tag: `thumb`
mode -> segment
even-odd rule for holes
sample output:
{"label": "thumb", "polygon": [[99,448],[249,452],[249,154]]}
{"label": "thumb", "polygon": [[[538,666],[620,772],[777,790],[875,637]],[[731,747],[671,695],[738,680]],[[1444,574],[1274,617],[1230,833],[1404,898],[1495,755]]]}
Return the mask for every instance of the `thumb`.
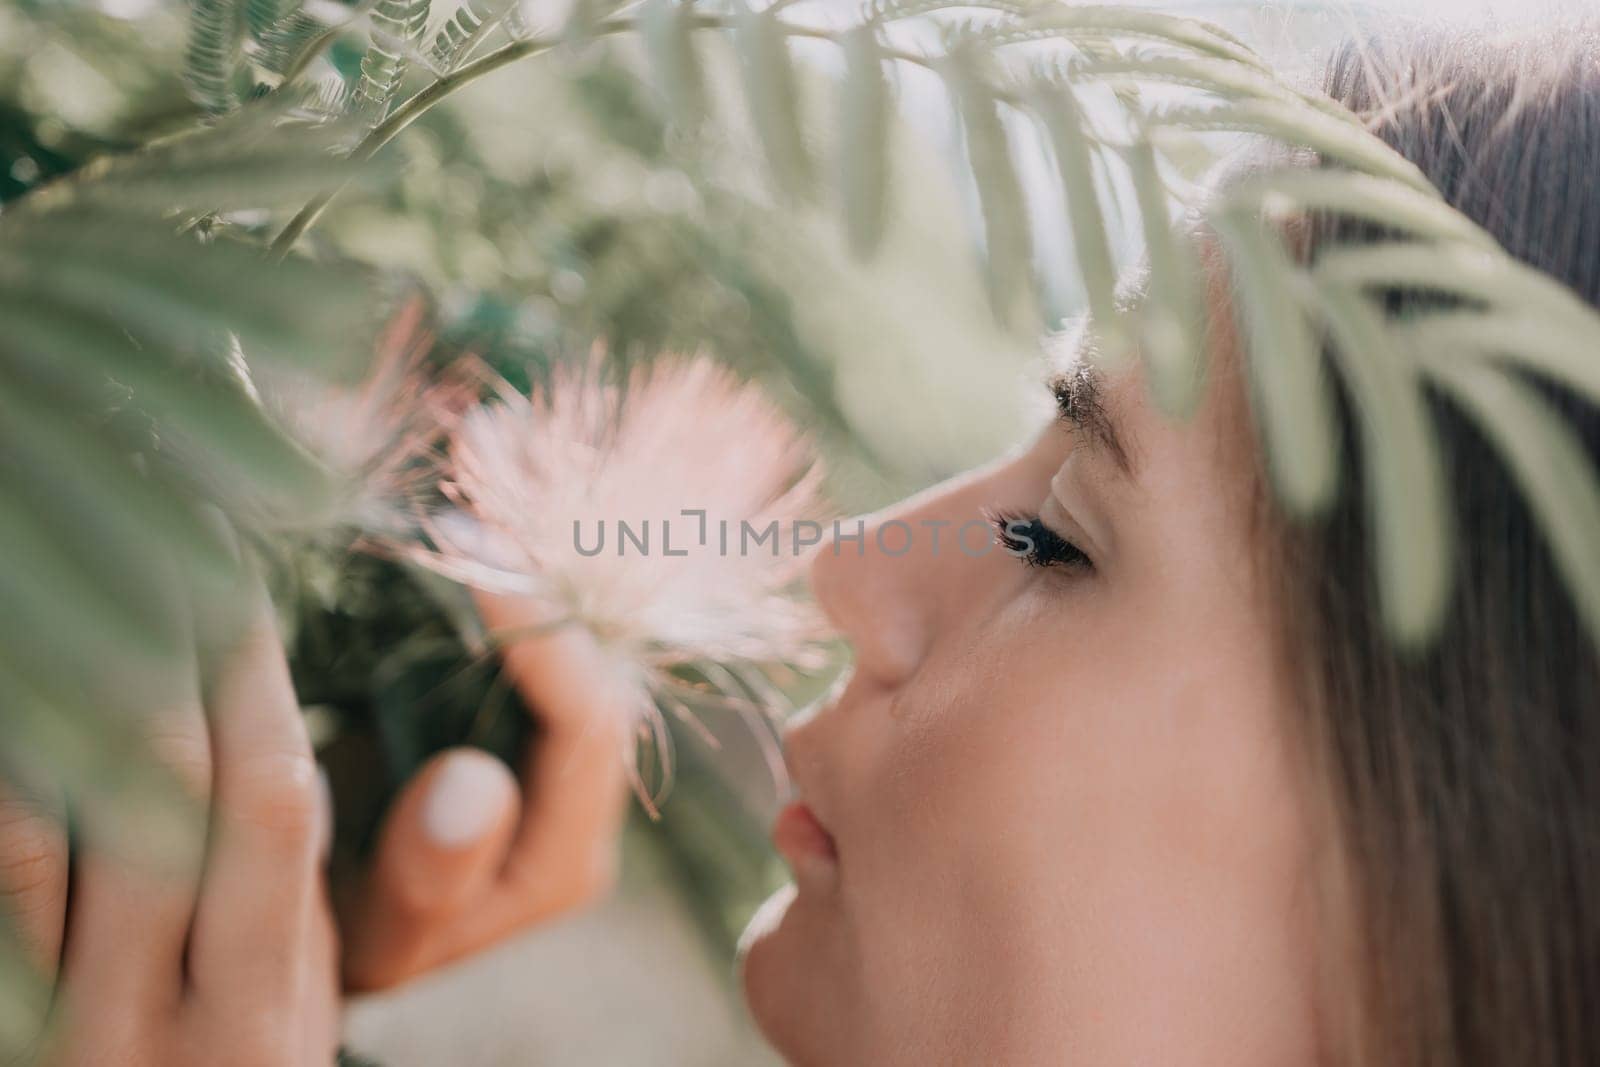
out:
{"label": "thumb", "polygon": [[344,903],[345,981],[350,988],[369,989],[393,985],[432,965],[438,940],[447,935],[457,910],[483,893],[500,872],[520,814],[519,788],[512,773],[499,759],[477,749],[455,748],[435,755],[404,789],[386,819],[373,866],[362,893]]}

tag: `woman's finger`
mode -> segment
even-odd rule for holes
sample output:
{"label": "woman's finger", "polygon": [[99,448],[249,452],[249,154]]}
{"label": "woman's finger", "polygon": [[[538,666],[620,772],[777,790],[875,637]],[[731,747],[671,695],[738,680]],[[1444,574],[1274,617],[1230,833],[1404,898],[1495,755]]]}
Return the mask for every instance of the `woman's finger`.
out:
{"label": "woman's finger", "polygon": [[461,912],[481,908],[502,867],[519,818],[519,791],[512,773],[498,758],[474,749],[452,749],[434,756],[405,788],[386,819],[373,867],[359,894],[344,902],[344,972],[346,985],[354,990],[389,987],[459,954],[450,939]]}
{"label": "woman's finger", "polygon": [[577,626],[538,633],[539,624],[548,622],[531,600],[479,595],[478,607],[490,629],[507,634],[531,634],[509,639],[502,656],[522,699],[540,719],[542,731],[528,752],[523,773],[523,816],[502,874],[503,885],[521,905],[526,922],[583,902],[603,891],[613,878],[618,835],[626,810],[625,744],[631,713],[626,697],[619,692],[592,636]]}
{"label": "woman's finger", "polygon": [[326,833],[326,805],[309,741],[265,593],[254,591],[259,610],[253,625],[207,692],[206,707],[214,752],[213,831],[190,945],[189,964],[196,995],[239,998],[285,1006],[297,1004],[304,978],[304,956],[320,896],[322,840]]}
{"label": "woman's finger", "polygon": [[297,1062],[319,1067],[334,1063],[337,1057],[342,1009],[340,986],[338,935],[324,880],[313,915],[306,958],[307,978],[302,990],[303,1047]]}
{"label": "woman's finger", "polygon": [[156,591],[147,599],[152,625],[170,640],[167,657],[120,670],[116,686],[103,689],[118,706],[107,711],[130,721],[148,754],[177,776],[196,802],[187,812],[163,806],[124,806],[113,814],[103,810],[87,825],[74,857],[63,972],[70,994],[79,1003],[131,1003],[160,1005],[177,1000],[183,989],[184,950],[198,892],[206,839],[206,799],[210,791],[211,753],[201,695],[187,587],[175,563],[167,560]]}

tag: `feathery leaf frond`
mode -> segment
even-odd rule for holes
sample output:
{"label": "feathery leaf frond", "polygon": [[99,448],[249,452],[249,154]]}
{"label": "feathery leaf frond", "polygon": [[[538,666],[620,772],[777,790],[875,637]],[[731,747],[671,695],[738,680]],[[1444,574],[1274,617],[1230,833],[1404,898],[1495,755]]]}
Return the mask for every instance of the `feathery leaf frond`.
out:
{"label": "feathery leaf frond", "polygon": [[756,11],[742,5],[734,19],[735,39],[749,107],[775,186],[791,197],[803,199],[810,195],[813,174],[799,112],[799,88],[784,28],[771,9]]}
{"label": "feathery leaf frond", "polygon": [[429,52],[435,66],[444,73],[454,70],[476,45],[507,17],[516,4],[516,0],[462,0],[461,5],[435,36]]}
{"label": "feathery leaf frond", "polygon": [[694,12],[691,4],[681,0],[647,0],[639,9],[640,30],[671,119],[680,129],[691,131],[697,128],[707,112],[707,99],[703,72],[696,51],[692,23]]}
{"label": "feathery leaf frond", "polygon": [[420,44],[426,28],[431,0],[377,0],[371,16],[373,40],[362,60],[360,78],[354,108],[373,127],[385,117],[409,66],[409,56]]}
{"label": "feathery leaf frond", "polygon": [[854,253],[864,259],[872,257],[884,238],[890,183],[889,170],[892,98],[885,70],[885,60],[876,25],[867,24],[854,28],[842,41],[846,70],[841,99],[839,160],[841,177],[840,184],[846,230]]}
{"label": "feathery leaf frond", "polygon": [[229,110],[238,103],[236,80],[241,59],[245,21],[242,0],[194,0],[185,70],[185,83],[193,100],[208,112],[221,113]]}

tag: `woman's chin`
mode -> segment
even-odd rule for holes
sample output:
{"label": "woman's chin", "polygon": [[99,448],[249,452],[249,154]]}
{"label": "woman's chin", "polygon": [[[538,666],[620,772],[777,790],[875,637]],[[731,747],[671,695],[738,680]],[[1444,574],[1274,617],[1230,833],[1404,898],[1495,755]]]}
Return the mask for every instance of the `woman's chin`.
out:
{"label": "woman's chin", "polygon": [[760,906],[741,935],[738,948],[738,965],[745,998],[755,1022],[771,1041],[773,1025],[776,1017],[794,1009],[791,986],[795,983],[794,972],[800,968],[800,961],[795,958],[792,935],[786,939],[784,928],[797,898],[797,888],[791,883],[778,890]]}
{"label": "woman's chin", "polygon": [[816,1062],[813,1054],[806,1049],[808,1035],[814,1042],[818,1031],[804,1022],[817,1008],[809,1002],[826,983],[826,978],[816,973],[820,961],[816,957],[819,946],[815,932],[805,932],[807,907],[792,883],[777,891],[759,908],[741,936],[739,946],[739,968],[745,999],[753,1020],[767,1041],[792,1064]]}

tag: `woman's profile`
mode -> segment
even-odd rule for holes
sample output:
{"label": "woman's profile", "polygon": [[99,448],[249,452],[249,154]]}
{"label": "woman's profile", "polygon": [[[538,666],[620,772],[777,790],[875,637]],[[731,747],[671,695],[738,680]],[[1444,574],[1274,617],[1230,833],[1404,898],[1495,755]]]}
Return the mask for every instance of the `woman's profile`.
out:
{"label": "woman's profile", "polygon": [[[1062,420],[1018,455],[923,494],[878,518],[963,520],[984,510],[1014,516],[1032,543],[1023,562],[822,552],[812,578],[823,605],[855,643],[856,674],[839,702],[792,731],[788,754],[806,806],[779,823],[799,891],[775,901],[752,930],[744,977],[757,1020],[791,1062],[1581,1064],[1600,1056],[1600,1034],[1588,1006],[1600,980],[1595,690],[1600,664],[1549,554],[1499,459],[1448,403],[1435,397],[1459,530],[1458,584],[1444,635],[1424,653],[1398,651],[1385,636],[1371,580],[1374,550],[1359,481],[1347,482],[1331,519],[1302,526],[1276,514],[1251,427],[1225,268],[1212,261],[1209,395],[1188,425],[1163,420],[1141,381],[1069,370],[1052,383]],[[1344,48],[1326,86],[1512,253],[1600,301],[1600,72],[1594,32],[1549,26],[1528,33],[1383,37]],[[1592,451],[1600,450],[1600,416],[1589,402],[1550,387]]]}

